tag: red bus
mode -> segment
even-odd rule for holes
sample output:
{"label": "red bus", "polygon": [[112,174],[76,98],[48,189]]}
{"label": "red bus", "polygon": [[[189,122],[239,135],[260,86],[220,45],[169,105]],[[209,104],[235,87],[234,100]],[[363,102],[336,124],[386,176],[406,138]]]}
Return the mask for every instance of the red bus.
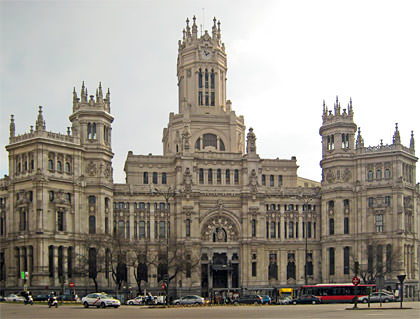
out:
{"label": "red bus", "polygon": [[[355,295],[354,286],[352,283],[346,283],[342,284],[326,284],[306,285],[301,288],[300,293],[302,295],[314,295],[320,298],[321,302],[324,303],[352,302]],[[376,292],[376,284],[362,284],[357,286],[357,297],[366,296],[371,292]]]}

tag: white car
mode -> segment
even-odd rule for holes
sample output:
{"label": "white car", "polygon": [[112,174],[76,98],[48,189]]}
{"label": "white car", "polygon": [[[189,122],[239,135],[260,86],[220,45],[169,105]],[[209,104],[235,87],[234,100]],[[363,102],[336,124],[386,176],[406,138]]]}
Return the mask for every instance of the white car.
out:
{"label": "white car", "polygon": [[95,306],[98,308],[112,307],[117,308],[121,305],[120,301],[111,296],[105,294],[97,293],[92,293],[82,298],[82,303],[85,308],[87,308],[90,306]]}
{"label": "white car", "polygon": [[14,294],[9,294],[9,295],[5,297],[5,301],[10,302],[23,302],[25,300],[23,296],[21,296]]}
{"label": "white car", "polygon": [[137,296],[136,298],[128,300],[126,303],[128,304],[126,305],[141,305],[145,304],[145,297],[141,296]]}

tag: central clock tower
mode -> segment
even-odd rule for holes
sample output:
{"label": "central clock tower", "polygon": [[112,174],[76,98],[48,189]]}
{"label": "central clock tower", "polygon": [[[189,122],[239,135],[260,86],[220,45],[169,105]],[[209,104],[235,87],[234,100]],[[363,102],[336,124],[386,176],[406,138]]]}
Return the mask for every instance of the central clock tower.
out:
{"label": "central clock tower", "polygon": [[186,26],[183,32],[183,36],[178,45],[177,73],[179,93],[178,100],[178,114],[171,113],[168,126],[163,133],[163,155],[182,153],[187,154],[210,151],[219,152],[244,153],[245,126],[243,116],[236,116],[231,106],[231,102],[226,99],[226,83],[227,61],[224,45],[221,41],[221,34],[220,23],[214,17],[211,34],[206,30],[199,35],[195,17],[193,17],[191,27],[189,19],[186,20]]}
{"label": "central clock tower", "polygon": [[187,105],[191,105],[192,111],[199,112],[214,109],[226,109],[226,74],[227,68],[225,48],[221,40],[220,22],[216,23],[216,19],[214,17],[211,36],[207,30],[199,38],[195,16],[191,28],[187,18],[186,27],[183,31],[183,39],[179,41],[177,72],[179,91],[179,112],[182,113]]}

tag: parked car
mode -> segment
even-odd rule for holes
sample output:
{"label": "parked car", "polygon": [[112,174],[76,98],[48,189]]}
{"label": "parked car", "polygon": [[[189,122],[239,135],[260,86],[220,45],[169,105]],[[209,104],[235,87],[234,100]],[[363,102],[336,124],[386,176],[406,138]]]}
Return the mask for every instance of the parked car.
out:
{"label": "parked car", "polygon": [[201,305],[205,304],[205,300],[203,297],[195,295],[188,295],[190,296],[185,296],[175,300],[173,302],[174,305],[186,305],[190,304]]}
{"label": "parked car", "polygon": [[97,308],[102,307],[100,308],[111,307],[118,308],[121,304],[121,302],[113,297],[105,294],[96,293],[92,293],[82,298],[82,303],[86,309],[90,306],[96,306]]}
{"label": "parked car", "polygon": [[49,298],[47,294],[39,294],[41,295],[37,295],[33,297],[34,301],[48,301],[48,297]]}
{"label": "parked car", "polygon": [[69,294],[63,294],[65,295],[60,295],[57,297],[58,301],[69,301],[78,302],[79,300],[77,296]]}
{"label": "parked car", "polygon": [[143,296],[137,296],[137,297],[133,299],[127,300],[126,304],[129,305],[141,305],[145,303],[145,297]]}
{"label": "parked car", "polygon": [[20,296],[16,294],[9,294],[9,295],[5,297],[5,301],[10,302],[22,302],[24,301],[24,297],[22,296]]}
{"label": "parked car", "polygon": [[257,295],[249,295],[245,296],[241,296],[238,298],[234,300],[234,304],[262,304],[263,302],[263,300],[261,296]]}
{"label": "parked car", "polygon": [[291,300],[290,300],[289,304],[320,304],[321,302],[321,301],[318,297],[311,295],[304,295]]}
{"label": "parked car", "polygon": [[[395,296],[389,293],[383,292],[375,292],[370,295],[370,302],[379,302],[381,301],[386,303],[396,301]],[[358,298],[358,302],[360,302],[367,303],[369,298],[368,296],[363,296]]]}
{"label": "parked car", "polygon": [[262,299],[262,304],[271,304],[272,300],[270,299],[272,298],[267,295],[261,295]]}
{"label": "parked car", "polygon": [[279,299],[279,304],[285,305],[286,304],[290,304],[290,303],[292,299],[291,297],[287,297],[285,298],[284,298],[280,300]]}

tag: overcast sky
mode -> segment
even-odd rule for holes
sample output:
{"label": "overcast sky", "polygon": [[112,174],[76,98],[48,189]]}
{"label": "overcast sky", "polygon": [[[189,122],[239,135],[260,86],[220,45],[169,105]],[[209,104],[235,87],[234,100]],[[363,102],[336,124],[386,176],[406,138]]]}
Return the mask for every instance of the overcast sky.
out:
{"label": "overcast sky", "polygon": [[[300,176],[320,181],[321,139],[319,135],[323,99],[331,110],[337,94],[343,108],[352,97],[356,123],[361,129],[366,145],[391,144],[395,125],[398,121],[403,145],[409,146],[411,129],[417,139],[417,155],[420,149],[419,99],[420,83],[420,1],[336,1],[270,1],[266,0],[240,1],[213,0],[155,1],[1,1],[0,76],[0,177],[8,173],[7,153],[3,147],[8,144],[10,114],[15,114],[16,134],[26,133],[35,122],[39,105],[43,106],[47,130],[64,133],[70,124],[68,117],[72,110],[72,96],[73,86],[79,93],[82,80],[86,83],[89,94],[94,94],[99,81],[111,91],[111,112],[115,117],[112,133],[114,181],[125,182],[124,164],[128,150],[138,154],[162,154],[162,130],[168,124],[169,112],[178,112],[176,66],[178,43],[187,18],[196,15],[198,24],[210,30],[214,16],[221,21],[222,37],[228,57],[227,96],[232,102],[237,115],[244,115],[247,129],[252,126],[257,137],[257,151],[262,158],[297,158]],[[418,167],[417,182],[420,175]]]}

